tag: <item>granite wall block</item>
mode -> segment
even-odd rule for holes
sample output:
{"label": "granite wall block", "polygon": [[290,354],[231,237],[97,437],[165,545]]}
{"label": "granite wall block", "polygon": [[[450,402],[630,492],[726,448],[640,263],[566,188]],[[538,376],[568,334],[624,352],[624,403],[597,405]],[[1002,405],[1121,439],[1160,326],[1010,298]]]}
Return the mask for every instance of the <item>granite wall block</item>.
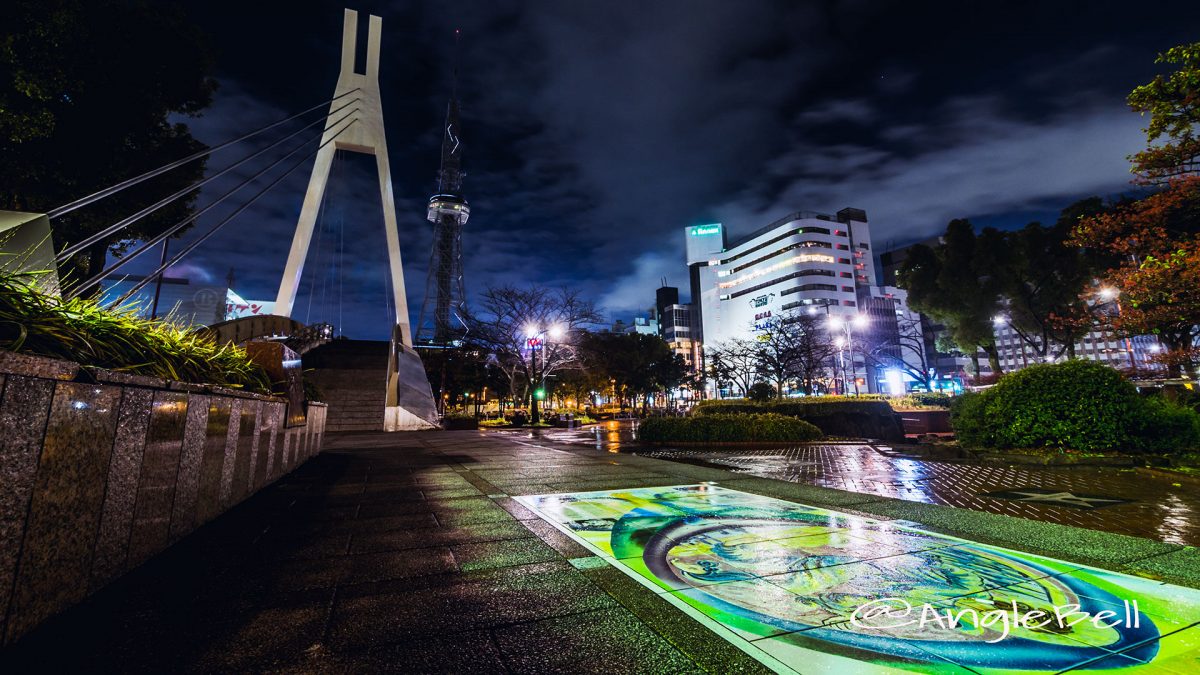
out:
{"label": "granite wall block", "polygon": [[255,400],[242,400],[238,435],[236,441],[230,499],[229,505],[241,502],[248,495],[253,465],[258,442],[257,427],[262,402]]}
{"label": "granite wall block", "polygon": [[126,570],[128,547],[143,459],[154,394],[153,390],[129,387],[125,389],[122,395],[118,416],[117,430],[108,472],[104,504],[91,573],[90,587],[94,591]]}
{"label": "granite wall block", "polygon": [[201,464],[204,452],[209,410],[209,396],[192,393],[188,395],[187,417],[185,423],[183,444],[176,483],[176,493],[169,532],[169,540],[173,542],[192,531],[198,522],[196,516]]}
{"label": "granite wall block", "polygon": [[183,444],[189,394],[182,392],[158,391],[154,397],[152,411],[147,433],[141,477],[138,484],[134,518],[129,547],[129,566],[136,566],[167,546],[181,452]]}
{"label": "granite wall block", "polygon": [[200,464],[198,492],[196,510],[195,527],[207,522],[220,512],[220,492],[224,461],[232,409],[232,399],[214,396],[210,398],[203,452]]}
{"label": "granite wall block", "polygon": [[237,445],[241,424],[241,411],[245,401],[241,399],[233,399],[226,439],[222,469],[221,483],[219,490],[219,507],[222,512],[233,504],[231,498],[233,472],[236,455]]}
{"label": "granite wall block", "polygon": [[88,591],[95,544],[103,507],[111,454],[116,432],[122,387],[61,382],[55,388],[29,508],[29,512],[6,629],[8,640],[14,639],[45,618],[82,599]]}
{"label": "granite wall block", "polygon": [[0,631],[4,631],[4,618],[9,605],[40,453],[54,390],[55,381],[7,374],[0,398],[0,428],[5,431],[0,436],[0,485],[4,486],[0,491]]}
{"label": "granite wall block", "polygon": [[274,450],[274,444],[277,427],[276,416],[280,413],[276,410],[283,404],[269,401],[265,401],[260,404],[260,410],[257,429],[258,442],[251,482],[251,490],[255,491],[267,484],[271,462]]}

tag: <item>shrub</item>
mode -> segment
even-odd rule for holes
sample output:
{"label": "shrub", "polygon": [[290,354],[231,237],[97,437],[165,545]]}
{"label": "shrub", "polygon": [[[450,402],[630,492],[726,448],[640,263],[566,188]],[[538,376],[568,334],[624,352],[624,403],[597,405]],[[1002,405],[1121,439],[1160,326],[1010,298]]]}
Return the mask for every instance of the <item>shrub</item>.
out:
{"label": "shrub", "polygon": [[652,417],[641,422],[638,428],[638,439],[648,442],[803,442],[815,440],[821,437],[821,431],[816,426],[794,418],[777,414],[718,414],[684,417]]}
{"label": "shrub", "polygon": [[1200,415],[1195,410],[1158,397],[1141,399],[1142,409],[1137,421],[1134,435],[1137,449],[1146,452],[1162,453],[1185,449],[1200,449]]}
{"label": "shrub", "polygon": [[747,397],[752,401],[759,402],[769,401],[775,398],[776,394],[775,388],[767,382],[760,381],[752,385],[747,393]]}
{"label": "shrub", "polygon": [[922,406],[945,408],[949,408],[952,400],[950,396],[941,392],[912,392],[906,397],[911,399],[916,404]]}
{"label": "shrub", "polygon": [[729,399],[700,402],[692,413],[699,416],[734,413],[772,413],[802,419],[818,427],[824,434],[850,437],[898,440],[903,438],[902,426],[899,418],[882,396],[862,397],[819,396],[815,397],[792,398],[758,403],[742,399]]}
{"label": "shrub", "polygon": [[265,371],[249,359],[245,351],[233,345],[217,343],[212,339],[166,322],[139,318],[132,307],[108,311],[93,300],[78,299],[62,300],[44,294],[11,276],[0,276],[0,349],[74,361],[86,366],[185,382],[211,384],[271,394],[271,382]]}
{"label": "shrub", "polygon": [[1112,368],[1092,361],[1073,360],[1064,363],[1035,365],[1005,376],[993,387],[980,393],[961,396],[951,408],[951,422],[960,440],[969,445],[1002,448],[1058,447],[1088,452],[1117,450],[1134,451],[1172,451],[1196,446],[1200,427],[1200,420],[1194,412],[1164,401],[1139,396],[1134,386]]}

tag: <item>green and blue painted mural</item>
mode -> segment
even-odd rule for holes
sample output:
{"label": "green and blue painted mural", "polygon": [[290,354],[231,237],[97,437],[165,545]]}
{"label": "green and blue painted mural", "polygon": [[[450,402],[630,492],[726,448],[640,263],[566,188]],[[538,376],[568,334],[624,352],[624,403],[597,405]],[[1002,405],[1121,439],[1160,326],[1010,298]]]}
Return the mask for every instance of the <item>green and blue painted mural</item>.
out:
{"label": "green and blue painted mural", "polygon": [[881,673],[902,672],[1052,673],[1072,669],[1093,673],[1200,673],[1200,598],[1198,591],[928,532],[915,523],[873,520],[705,484],[695,485],[517,497],[539,515],[772,668],[781,672]]}

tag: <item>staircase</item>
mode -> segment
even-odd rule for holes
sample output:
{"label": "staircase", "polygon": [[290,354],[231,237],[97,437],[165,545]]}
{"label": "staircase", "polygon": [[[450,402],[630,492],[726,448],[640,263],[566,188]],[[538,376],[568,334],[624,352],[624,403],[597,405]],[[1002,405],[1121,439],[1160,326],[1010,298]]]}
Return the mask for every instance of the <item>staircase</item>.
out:
{"label": "staircase", "polygon": [[384,427],[387,369],[390,343],[386,341],[334,340],[308,351],[303,357],[305,373],[321,390],[323,400],[328,405],[325,431],[329,432],[346,431],[382,431]]}

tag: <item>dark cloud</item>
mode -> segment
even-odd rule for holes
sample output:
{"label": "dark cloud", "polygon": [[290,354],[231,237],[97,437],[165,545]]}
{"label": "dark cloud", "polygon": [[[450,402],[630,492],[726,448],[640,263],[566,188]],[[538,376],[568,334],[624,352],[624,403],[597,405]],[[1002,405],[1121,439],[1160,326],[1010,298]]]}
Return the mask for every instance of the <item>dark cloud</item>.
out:
{"label": "dark cloud", "polygon": [[[382,77],[410,311],[415,322],[424,292],[432,226],[424,221],[425,203],[434,186],[441,122],[450,85],[453,28],[463,29],[459,55],[467,197],[473,210],[463,238],[468,297],[495,283],[577,285],[618,316],[649,306],[660,277],[686,288],[680,231],[688,224],[721,220],[736,232],[752,230],[789,211],[864,207],[872,219],[877,246],[923,239],[960,215],[1002,223],[1058,208],[1079,196],[1119,191],[1128,179],[1125,156],[1138,148],[1140,120],[1124,109],[1123,94],[1155,73],[1154,52],[1190,39],[1200,8],[1176,2],[1172,21],[1131,28],[1128,8],[1117,4],[1006,3],[1002,6],[895,2],[809,3],[750,1],[602,3],[502,0],[498,2],[367,3],[359,8],[385,16]],[[196,4],[194,13],[220,46],[221,89],[211,110],[191,124],[197,135],[212,143],[324,99],[333,89],[342,11],[334,4],[219,2]],[[369,158],[345,158],[326,208],[322,254],[313,253],[296,314],[311,301],[357,337],[384,337],[388,330],[382,235],[373,166]],[[221,278],[233,267],[238,291],[249,299],[273,299],[308,175],[302,169],[195,253],[192,272]]]}

